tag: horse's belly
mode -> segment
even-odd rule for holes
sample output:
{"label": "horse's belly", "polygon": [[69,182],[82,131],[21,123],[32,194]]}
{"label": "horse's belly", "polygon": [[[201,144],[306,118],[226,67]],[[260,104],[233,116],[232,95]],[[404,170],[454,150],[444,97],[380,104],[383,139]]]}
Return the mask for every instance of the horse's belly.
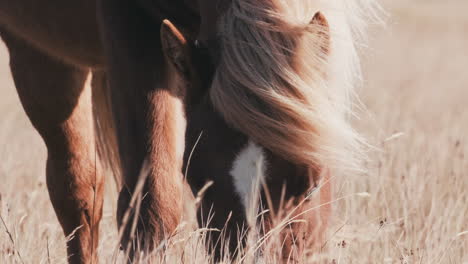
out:
{"label": "horse's belly", "polygon": [[72,64],[84,67],[101,67],[104,63],[104,59],[98,32],[98,27],[96,19],[96,0],[84,0],[74,1],[52,0],[43,1],[31,0],[0,0],[0,27],[6,29],[17,36],[24,39],[37,48],[53,56],[61,59]]}

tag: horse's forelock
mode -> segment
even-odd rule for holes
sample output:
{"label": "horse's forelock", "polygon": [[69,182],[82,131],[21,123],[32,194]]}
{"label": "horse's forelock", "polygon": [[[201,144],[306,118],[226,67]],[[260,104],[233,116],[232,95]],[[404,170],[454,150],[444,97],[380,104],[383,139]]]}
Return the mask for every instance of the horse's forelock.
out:
{"label": "horse's forelock", "polygon": [[[231,6],[222,17],[219,30],[220,41],[220,59],[210,92],[211,98],[216,109],[223,115],[227,122],[247,135],[260,144],[298,164],[307,164],[312,167],[327,167],[343,169],[360,169],[358,159],[361,147],[360,138],[349,125],[350,97],[356,79],[359,79],[359,61],[356,55],[356,44],[357,36],[353,32],[362,32],[365,24],[361,16],[363,7],[369,9],[374,2],[370,0],[341,0],[331,1],[309,0],[232,0]],[[323,23],[309,23],[317,11],[323,12],[330,23],[330,32],[323,28]],[[325,46],[331,40],[331,47]]]}

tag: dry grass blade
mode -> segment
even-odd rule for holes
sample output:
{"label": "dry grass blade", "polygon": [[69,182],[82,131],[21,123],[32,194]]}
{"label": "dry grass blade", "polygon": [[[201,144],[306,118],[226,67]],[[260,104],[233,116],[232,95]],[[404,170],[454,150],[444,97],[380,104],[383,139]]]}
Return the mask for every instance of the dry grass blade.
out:
{"label": "dry grass blade", "polygon": [[195,199],[195,204],[197,208],[198,208],[202,200],[205,193],[214,183],[213,181],[208,181],[200,190],[197,194],[196,198]]}
{"label": "dry grass blade", "polygon": [[[136,225],[137,225],[139,213],[141,202],[143,196],[142,194],[143,190],[146,180],[150,173],[151,168],[149,165],[148,159],[145,159],[144,163],[142,164],[142,168],[136,185],[134,190],[128,207],[124,215],[122,220],[122,224],[119,230],[118,240],[119,242],[115,251],[113,252],[118,252],[119,245],[123,238],[125,228],[126,228],[129,223],[132,212],[134,213],[133,216],[131,229],[130,236],[131,242],[135,237]],[[130,247],[131,247],[133,243],[128,243],[127,247],[124,252],[125,252],[125,258],[123,259],[128,259],[130,251]],[[116,260],[116,254],[114,254],[114,260]]]}
{"label": "dry grass blade", "polygon": [[22,264],[24,264],[24,262],[19,251],[16,246],[15,240],[14,240],[12,235],[8,228],[8,227],[1,214],[0,215],[0,219],[10,240],[11,244],[12,242],[13,249],[19,260]]}
{"label": "dry grass blade", "polygon": [[187,165],[186,166],[184,175],[185,179],[187,178],[188,170],[189,169],[191,160],[194,152],[203,134],[203,130],[199,135],[195,143],[190,152],[189,157],[187,161]]}
{"label": "dry grass blade", "polygon": [[46,242],[47,248],[46,246],[47,252],[47,263],[50,264],[51,264],[50,255],[49,241],[49,237],[47,235]]}

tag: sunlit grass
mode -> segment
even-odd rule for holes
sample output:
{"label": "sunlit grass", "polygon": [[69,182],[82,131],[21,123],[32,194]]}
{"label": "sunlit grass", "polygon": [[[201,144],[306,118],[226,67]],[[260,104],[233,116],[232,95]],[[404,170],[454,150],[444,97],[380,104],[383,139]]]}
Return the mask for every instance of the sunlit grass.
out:
{"label": "sunlit grass", "polygon": [[[360,175],[341,175],[334,179],[335,192],[333,222],[329,229],[327,242],[322,252],[307,261],[322,263],[468,263],[468,139],[468,109],[466,103],[468,96],[468,33],[466,29],[468,18],[462,11],[466,5],[461,1],[386,1],[391,16],[386,30],[378,29],[370,44],[370,49],[365,55],[365,87],[359,92],[368,109],[355,124],[376,148],[369,152],[368,172]],[[2,47],[0,55],[0,214],[3,220],[0,224],[0,263],[66,263],[65,239],[50,204],[45,183],[45,147],[23,113],[7,70],[7,55]],[[182,228],[180,233],[150,255],[142,257],[142,262],[164,263],[212,263],[203,245],[207,229]],[[106,192],[106,200],[100,235],[99,255],[102,263],[123,262],[124,255],[117,247],[118,234],[115,219],[117,193],[110,177]],[[417,2],[425,6],[420,12]],[[184,227],[193,225],[188,221]],[[267,258],[266,263],[274,261]]]}

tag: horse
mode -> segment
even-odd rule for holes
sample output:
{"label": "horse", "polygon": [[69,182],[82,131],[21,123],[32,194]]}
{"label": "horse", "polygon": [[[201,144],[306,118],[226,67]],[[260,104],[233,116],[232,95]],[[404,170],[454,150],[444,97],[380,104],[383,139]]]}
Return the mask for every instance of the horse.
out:
{"label": "horse", "polygon": [[[210,89],[213,68],[197,67],[207,63],[201,62],[205,57],[200,57],[174,25],[166,20],[163,24],[161,30],[163,52],[172,67],[168,67],[172,81],[169,86],[174,93],[196,94],[185,98],[196,98],[195,102],[186,103],[187,126],[186,143],[186,150],[184,160],[187,180],[195,193],[199,192],[207,182],[213,182],[204,195],[201,208],[198,212],[198,223],[206,223],[209,230],[223,230],[223,232],[213,232],[206,242],[218,260],[222,258],[223,249],[220,243],[214,242],[224,240],[229,246],[229,253],[235,253],[243,250],[246,238],[243,234],[257,225],[264,227],[261,236],[273,236],[269,232],[276,228],[282,231],[280,237],[281,260],[285,263],[292,259],[299,259],[306,254],[302,251],[322,247],[323,235],[330,214],[331,190],[330,175],[321,171],[312,171],[306,166],[290,162],[277,153],[257,144],[247,135],[228,125],[219,112],[214,109],[212,101],[206,92]],[[311,21],[309,26],[314,29],[310,34],[325,34],[320,49],[329,50],[328,25],[324,16],[318,11]],[[255,220],[257,214],[267,210],[261,219]]]}
{"label": "horse", "polygon": [[[186,120],[183,95],[168,89],[168,71],[162,51],[160,34],[156,33],[166,18],[174,22],[190,43],[197,43],[214,68],[209,93],[213,108],[227,124],[264,148],[292,163],[306,167],[311,175],[319,175],[325,166],[334,172],[344,168],[359,167],[352,154],[359,152],[359,139],[346,118],[355,78],[360,76],[355,42],[366,23],[360,16],[372,7],[373,1],[333,1],[297,0],[286,2],[279,0],[254,1],[250,0],[224,0],[172,1],[86,0],[73,3],[51,0],[46,4],[28,0],[0,2],[0,35],[9,49],[11,70],[20,99],[31,122],[43,139],[48,151],[46,175],[50,198],[65,235],[75,234],[66,244],[70,263],[97,262],[98,226],[102,215],[104,171],[110,168],[121,183],[118,205],[117,220],[123,232],[122,242],[124,246],[134,240],[124,222],[127,210],[140,220],[136,228],[143,245],[149,248],[173,233],[181,219]],[[311,34],[310,20],[318,10],[322,10],[330,23],[330,46],[328,51],[317,48],[326,34]],[[144,179],[143,191],[145,195],[138,212],[133,209],[131,202],[141,179]],[[93,73],[91,89],[84,87],[89,72]],[[145,159],[148,169],[143,170]]]}

